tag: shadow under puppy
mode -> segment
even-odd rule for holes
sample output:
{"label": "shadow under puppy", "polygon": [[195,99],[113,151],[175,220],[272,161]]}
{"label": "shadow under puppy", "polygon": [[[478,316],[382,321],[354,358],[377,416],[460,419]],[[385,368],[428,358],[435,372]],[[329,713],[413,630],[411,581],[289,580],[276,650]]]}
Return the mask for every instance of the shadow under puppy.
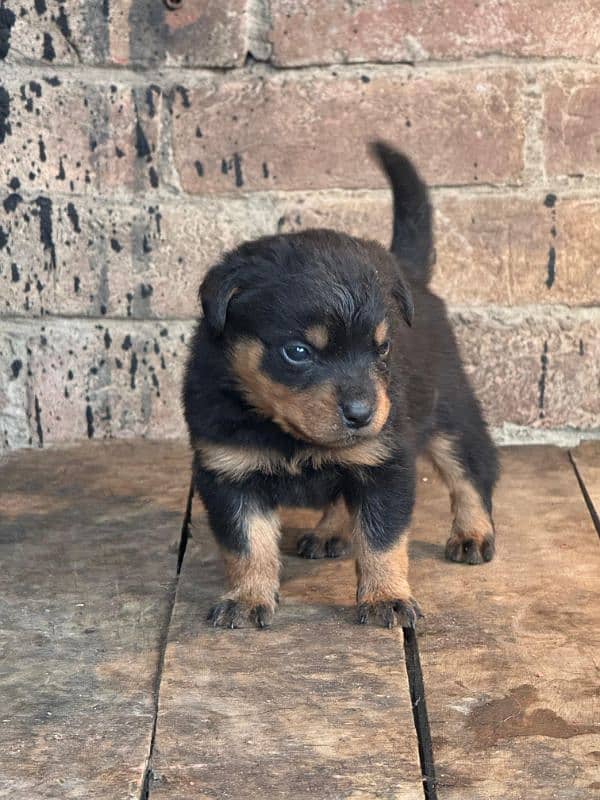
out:
{"label": "shadow under puppy", "polygon": [[278,603],[280,525],[277,510],[280,506],[305,506],[324,509],[322,523],[298,542],[298,554],[308,557],[339,556],[351,538],[356,560],[358,619],[363,624],[373,615],[386,625],[414,626],[420,612],[408,584],[407,538],[415,494],[415,463],[418,452],[427,452],[449,489],[454,520],[445,553],[450,560],[476,565],[493,557],[492,491],[497,478],[497,457],[478,404],[466,377],[442,301],[428,289],[433,254],[430,204],[426,187],[407,158],[380,142],[373,149],[393,185],[394,227],[391,254],[378,244],[325,229],[265,237],[238,247],[209,271],[200,289],[204,313],[193,338],[182,394],[193,452],[194,487],[204,501],[214,534],[221,547],[230,587],[208,616],[215,626],[267,625]]}

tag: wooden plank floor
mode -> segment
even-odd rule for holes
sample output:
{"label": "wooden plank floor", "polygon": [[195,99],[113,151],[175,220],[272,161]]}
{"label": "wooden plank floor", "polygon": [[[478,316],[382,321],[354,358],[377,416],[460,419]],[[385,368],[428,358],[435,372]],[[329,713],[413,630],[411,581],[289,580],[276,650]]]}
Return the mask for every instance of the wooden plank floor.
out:
{"label": "wooden plank floor", "polygon": [[205,620],[210,605],[224,589],[220,561],[203,517],[197,515],[192,538],[188,546],[169,635],[161,689],[154,767],[158,780],[152,785],[151,798],[163,800],[286,798],[297,800],[345,798],[394,798],[398,800],[423,799],[401,641],[397,632],[376,628],[359,628],[354,622],[355,577],[352,561],[307,561],[290,555],[292,541],[286,542],[281,591],[282,603],[270,630],[221,630],[208,627]]}
{"label": "wooden plank floor", "polygon": [[109,445],[87,444],[66,450],[30,451],[12,455],[0,469],[0,797],[20,800],[85,798],[103,800],[139,798],[150,748],[155,708],[154,692],[161,640],[165,636],[176,572],[176,551],[186,494],[189,459],[184,445],[121,442]]}
{"label": "wooden plank floor", "polygon": [[[149,800],[276,798],[367,800],[422,799],[400,632],[353,625],[354,575],[351,561],[309,562],[293,557],[293,539],[287,538],[281,609],[270,631],[215,631],[204,624],[206,609],[221,587],[221,568],[203,515],[198,505],[173,608],[177,549],[187,490],[188,458],[185,445],[135,442],[15,454],[0,468],[0,796],[18,800],[41,798],[143,798],[146,761],[152,749]],[[440,781],[439,800],[587,800],[600,792],[600,715],[598,703],[600,545],[567,452],[551,448],[504,449],[504,474],[497,494],[498,558],[490,565],[472,568],[445,562],[442,551],[449,524],[448,498],[430,471],[422,473],[412,546],[412,586],[426,613],[419,637]],[[574,459],[591,498],[600,497],[599,443],[575,452]],[[155,687],[160,681],[159,712],[154,742]]]}
{"label": "wooden plank floor", "polygon": [[600,707],[599,703],[600,625],[600,546],[567,453],[547,446],[503,450],[503,473],[494,503],[499,545],[496,559],[481,569],[449,565],[443,558],[442,546],[448,523],[448,501],[432,477],[421,482],[413,538],[413,586],[427,614],[420,643],[440,781],[440,797],[446,800],[551,800],[590,800],[600,789]]}
{"label": "wooden plank floor", "polygon": [[576,469],[583,493],[598,534],[600,537],[600,441],[589,441],[581,443],[572,453],[572,459]]}

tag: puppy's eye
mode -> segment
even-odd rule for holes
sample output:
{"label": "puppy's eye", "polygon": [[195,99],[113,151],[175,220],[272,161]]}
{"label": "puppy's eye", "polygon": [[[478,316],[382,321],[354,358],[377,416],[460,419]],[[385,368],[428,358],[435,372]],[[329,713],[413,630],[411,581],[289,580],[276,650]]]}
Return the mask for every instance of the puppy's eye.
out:
{"label": "puppy's eye", "polygon": [[282,347],[281,352],[284,359],[290,364],[295,366],[300,365],[308,365],[312,360],[312,351],[308,346],[297,342],[293,342],[287,344]]}
{"label": "puppy's eye", "polygon": [[377,352],[380,357],[385,357],[389,354],[390,348],[390,341],[386,340],[381,344],[377,347]]}

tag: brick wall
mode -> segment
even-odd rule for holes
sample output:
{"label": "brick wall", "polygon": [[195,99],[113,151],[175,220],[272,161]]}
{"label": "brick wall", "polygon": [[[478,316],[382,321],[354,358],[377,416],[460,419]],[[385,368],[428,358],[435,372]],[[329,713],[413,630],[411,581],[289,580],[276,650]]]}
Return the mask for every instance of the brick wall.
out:
{"label": "brick wall", "polygon": [[381,135],[411,153],[434,188],[438,260],[435,287],[449,300],[467,366],[495,429],[503,437],[546,438],[599,430],[600,311],[600,9],[593,0],[521,0],[421,0],[182,0],[174,12],[159,0],[0,0],[0,448],[46,445],[76,438],[137,435],[172,436],[183,433],[178,394],[186,342],[196,310],[196,290],[203,273],[222,249],[259,234],[324,224],[389,242],[391,200],[380,173],[366,156],[366,140]]}

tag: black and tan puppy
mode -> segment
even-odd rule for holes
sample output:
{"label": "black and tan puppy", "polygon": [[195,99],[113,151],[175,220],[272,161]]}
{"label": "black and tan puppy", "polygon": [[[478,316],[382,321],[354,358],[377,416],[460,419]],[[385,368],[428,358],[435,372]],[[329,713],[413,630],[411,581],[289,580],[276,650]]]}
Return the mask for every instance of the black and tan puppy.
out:
{"label": "black and tan puppy", "polygon": [[324,509],[322,524],[298,542],[298,554],[308,557],[338,556],[351,537],[356,559],[358,618],[363,623],[376,616],[386,625],[414,625],[419,613],[407,580],[407,539],[415,493],[415,462],[418,452],[427,452],[449,488],[454,519],[445,552],[450,560],[472,564],[490,560],[495,552],[491,494],[497,477],[497,458],[479,407],[463,370],[443,302],[428,289],[433,254],[430,204],[426,187],[407,158],[380,143],[373,148],[391,182],[394,195],[394,227],[391,254],[377,244],[327,230],[272,236],[242,245],[209,271],[200,289],[204,313],[193,338],[183,392],[186,419],[194,452],[194,487],[206,505],[213,532],[221,546],[230,586],[208,617],[214,625],[237,627],[249,621],[261,627],[267,624],[279,601],[279,506],[310,506]]}

